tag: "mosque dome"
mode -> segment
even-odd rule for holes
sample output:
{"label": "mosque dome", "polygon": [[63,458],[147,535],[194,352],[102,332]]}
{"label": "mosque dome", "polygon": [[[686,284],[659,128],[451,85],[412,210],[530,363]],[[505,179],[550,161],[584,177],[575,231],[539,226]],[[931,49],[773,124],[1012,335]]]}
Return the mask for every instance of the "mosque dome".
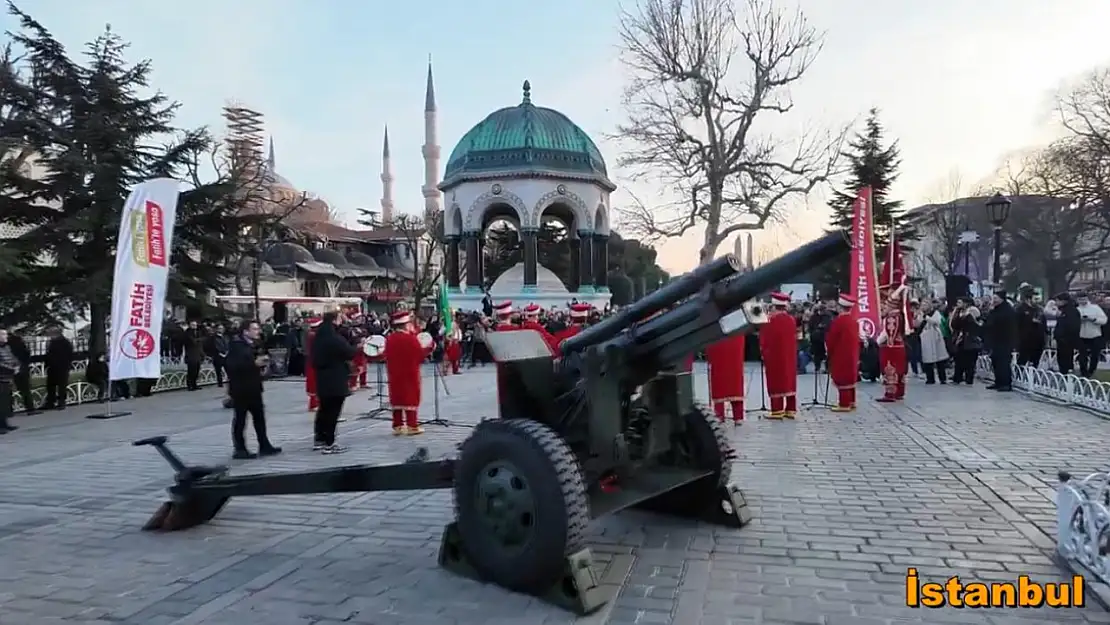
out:
{"label": "mosque dome", "polygon": [[314,262],[313,256],[307,249],[300,245],[288,242],[281,242],[270,246],[266,250],[263,256],[263,261],[273,267],[285,268],[291,267],[297,263]]}
{"label": "mosque dome", "polygon": [[[489,291],[493,294],[505,293],[512,294],[519,293],[524,282],[524,263],[517,264],[503,272],[494,282]],[[537,264],[537,275],[536,292],[548,294],[568,294],[568,290],[560,278],[553,272],[542,265]]]}
{"label": "mosque dome", "polygon": [[379,267],[376,261],[370,255],[360,252],[354,251],[348,253],[346,259],[349,263],[357,267],[368,269],[378,269]]}
{"label": "mosque dome", "polygon": [[330,264],[336,267],[345,267],[349,265],[348,261],[339,252],[326,248],[318,248],[312,251],[313,258],[318,262]]}
{"label": "mosque dome", "polygon": [[447,161],[442,188],[472,177],[487,177],[501,173],[538,173],[559,174],[595,180],[606,186],[613,186],[607,176],[607,168],[603,157],[593,140],[578,126],[559,111],[533,105],[530,84],[525,81],[523,100],[519,105],[500,109],[492,113],[466,133],[457,144]]}

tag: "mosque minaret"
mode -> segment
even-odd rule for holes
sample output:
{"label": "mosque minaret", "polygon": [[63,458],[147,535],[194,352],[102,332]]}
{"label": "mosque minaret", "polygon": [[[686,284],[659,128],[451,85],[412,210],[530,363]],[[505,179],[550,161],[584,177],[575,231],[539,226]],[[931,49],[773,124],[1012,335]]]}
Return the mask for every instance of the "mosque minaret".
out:
{"label": "mosque minaret", "polygon": [[425,166],[424,184],[422,190],[425,201],[425,217],[438,215],[442,209],[441,204],[441,193],[438,187],[440,180],[440,147],[437,143],[437,112],[431,59],[429,58],[427,74],[424,117],[425,127],[425,142],[422,148]]}
{"label": "mosque minaret", "polygon": [[388,129],[387,125],[384,134],[382,158],[382,169],[380,177],[382,184],[382,196],[380,201],[381,211],[381,223],[388,224],[393,220],[394,215],[393,192],[393,179],[391,163]]}

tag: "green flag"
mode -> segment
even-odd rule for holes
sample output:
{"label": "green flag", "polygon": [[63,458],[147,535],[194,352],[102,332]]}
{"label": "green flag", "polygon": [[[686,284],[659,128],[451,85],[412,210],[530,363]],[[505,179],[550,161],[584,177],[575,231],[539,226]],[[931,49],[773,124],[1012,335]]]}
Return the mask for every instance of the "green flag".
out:
{"label": "green flag", "polygon": [[453,330],[453,312],[450,306],[446,285],[441,281],[438,287],[437,307],[442,323],[442,327],[445,335],[449,336]]}

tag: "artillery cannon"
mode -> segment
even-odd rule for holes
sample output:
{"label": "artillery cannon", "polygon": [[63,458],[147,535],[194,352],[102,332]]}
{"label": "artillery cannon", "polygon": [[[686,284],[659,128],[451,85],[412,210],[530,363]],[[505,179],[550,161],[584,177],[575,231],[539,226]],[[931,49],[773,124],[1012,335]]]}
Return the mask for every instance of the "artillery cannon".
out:
{"label": "artillery cannon", "polygon": [[590,520],[633,507],[742,528],[751,518],[742,493],[730,480],[733,455],[729,440],[714,416],[696,405],[686,358],[726,336],[747,331],[767,320],[760,306],[751,299],[850,248],[847,236],[836,232],[742,275],[736,258],[730,256],[700,268],[562,343],[558,360],[536,331],[487,334],[487,344],[500,369],[499,418],[481,421],[460,447],[456,458],[431,461],[420,451],[402,464],[349,466],[308,471],[234,476],[224,467],[188,467],[167,448],[164,436],[133,443],[154,446],[176,471],[175,483],[167,489],[170,497],[143,529],[169,531],[185,529],[210,521],[231,497],[401,490],[454,489],[455,520],[445,528],[439,558],[442,567],[516,591],[536,595],[580,613],[592,612],[611,598],[597,580],[586,540]]}

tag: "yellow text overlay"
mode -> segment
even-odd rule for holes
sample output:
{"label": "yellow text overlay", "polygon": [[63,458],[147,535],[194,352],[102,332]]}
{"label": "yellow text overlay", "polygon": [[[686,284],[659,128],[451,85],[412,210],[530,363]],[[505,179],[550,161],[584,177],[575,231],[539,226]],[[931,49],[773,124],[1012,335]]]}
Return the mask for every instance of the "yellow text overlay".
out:
{"label": "yellow text overlay", "polygon": [[970,608],[994,608],[1017,607],[1031,608],[1046,607],[1056,608],[1071,607],[1083,607],[1085,602],[1084,578],[1077,575],[1065,582],[1035,582],[1025,575],[1018,576],[1014,582],[985,582],[963,581],[957,575],[940,582],[920,580],[916,568],[909,568],[906,577],[906,605],[913,608],[939,608],[943,607]]}

